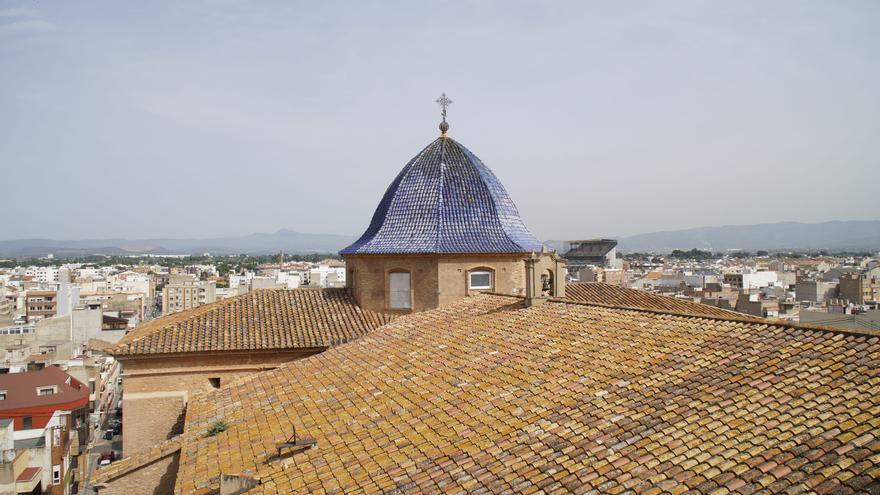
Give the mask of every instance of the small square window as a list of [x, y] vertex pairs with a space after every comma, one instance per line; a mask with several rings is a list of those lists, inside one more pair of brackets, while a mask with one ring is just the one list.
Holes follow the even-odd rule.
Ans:
[[487, 271], [474, 271], [469, 273], [469, 289], [492, 289], [492, 277], [491, 272]]
[[220, 388], [221, 380], [219, 377], [213, 377], [208, 379], [210, 383], [213, 388], [218, 389]]
[[48, 387], [39, 387], [37, 390], [38, 396], [46, 396], [55, 394], [56, 389], [53, 385]]
[[52, 469], [52, 482], [56, 485], [61, 483], [61, 466], [59, 465], [54, 465]]
[[6, 400], [7, 392], [5, 391], [0, 391], [0, 400]]

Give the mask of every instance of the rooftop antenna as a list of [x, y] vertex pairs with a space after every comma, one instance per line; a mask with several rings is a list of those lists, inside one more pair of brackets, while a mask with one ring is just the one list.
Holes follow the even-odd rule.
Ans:
[[449, 128], [449, 125], [446, 120], [447, 114], [447, 107], [454, 102], [444, 93], [436, 101], [440, 106], [442, 110], [441, 114], [442, 116], [442, 121], [439, 127], [441, 131], [441, 137], [447, 137], [447, 133]]

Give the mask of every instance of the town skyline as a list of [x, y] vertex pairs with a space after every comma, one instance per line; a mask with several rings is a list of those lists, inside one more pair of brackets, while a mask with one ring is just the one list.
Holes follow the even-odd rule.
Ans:
[[[724, 252], [766, 250], [777, 253], [792, 252], [804, 253], [829, 252], [871, 252], [880, 250], [880, 233], [880, 220], [866, 221], [836, 221], [816, 223], [784, 222], [742, 225], [707, 226], [684, 229], [639, 233], [627, 236], [609, 235], [596, 235], [588, 238], [613, 238], [620, 242], [621, 251], [626, 253], [645, 252], [669, 253], [675, 250], [695, 249]], [[240, 236], [139, 238], [76, 239], [35, 238], [31, 239], [0, 239], [0, 258], [33, 259], [50, 255], [59, 259], [81, 258], [85, 256], [201, 255], [256, 255], [283, 252], [294, 254], [321, 253], [337, 253], [345, 245], [357, 239], [354, 235], [302, 232], [292, 229], [282, 228], [272, 232], [255, 232]], [[559, 239], [541, 239], [550, 250], [566, 251], [566, 241], [589, 237], [573, 235]]]

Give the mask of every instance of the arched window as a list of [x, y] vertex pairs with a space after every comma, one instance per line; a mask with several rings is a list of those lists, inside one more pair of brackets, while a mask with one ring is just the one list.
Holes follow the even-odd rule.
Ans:
[[555, 296], [555, 292], [554, 275], [553, 271], [548, 269], [541, 276], [542, 288], [541, 286], [543, 296]]
[[412, 309], [411, 276], [409, 272], [405, 271], [391, 271], [388, 276], [388, 289], [389, 293], [388, 300], [388, 305], [390, 309]]
[[494, 286], [494, 275], [493, 270], [485, 267], [480, 267], [468, 271], [468, 290], [492, 290]]

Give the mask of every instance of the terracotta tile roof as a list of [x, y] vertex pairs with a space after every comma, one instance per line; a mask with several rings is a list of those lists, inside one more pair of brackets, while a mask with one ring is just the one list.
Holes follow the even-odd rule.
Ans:
[[[216, 492], [220, 474], [245, 473], [261, 482], [248, 493], [721, 493], [783, 492], [854, 493], [880, 485], [880, 338], [850, 332], [809, 329], [760, 322], [668, 314], [560, 301], [523, 309], [522, 299], [482, 294], [437, 310], [405, 316], [347, 345], [249, 377], [190, 401], [175, 491], [180, 494]], [[299, 436], [317, 440], [315, 447], [277, 458], [277, 444], [289, 439], [295, 427]], [[207, 438], [204, 431], [218, 419], [228, 423], [228, 430]]]
[[760, 320], [755, 317], [705, 304], [697, 303], [659, 294], [641, 290], [621, 287], [603, 283], [567, 283], [565, 291], [565, 298], [571, 300], [602, 305], [611, 307], [641, 309], [648, 309], [685, 315], [704, 316], [723, 318], [737, 318], [753, 320]]
[[[0, 418], [11, 417], [12, 413], [8, 412], [27, 408], [43, 409], [43, 412], [63, 408], [78, 408], [83, 406], [87, 403], [89, 392], [88, 386], [82, 383], [54, 364], [41, 369], [19, 373], [12, 373], [0, 374], [0, 391], [4, 391], [6, 395], [0, 403]], [[39, 395], [38, 389], [55, 386], [53, 393], [48, 395]]]
[[16, 479], [17, 482], [27, 482], [33, 480], [41, 471], [41, 467], [28, 467], [23, 470]]
[[99, 339], [91, 338], [86, 342], [86, 347], [89, 349], [100, 352], [107, 352], [115, 346], [115, 344]]
[[391, 320], [392, 316], [361, 309], [347, 289], [310, 289], [276, 290], [254, 290], [245, 294], [147, 322], [124, 336], [110, 352], [116, 356], [220, 351], [262, 350], [328, 347], [355, 339]]

